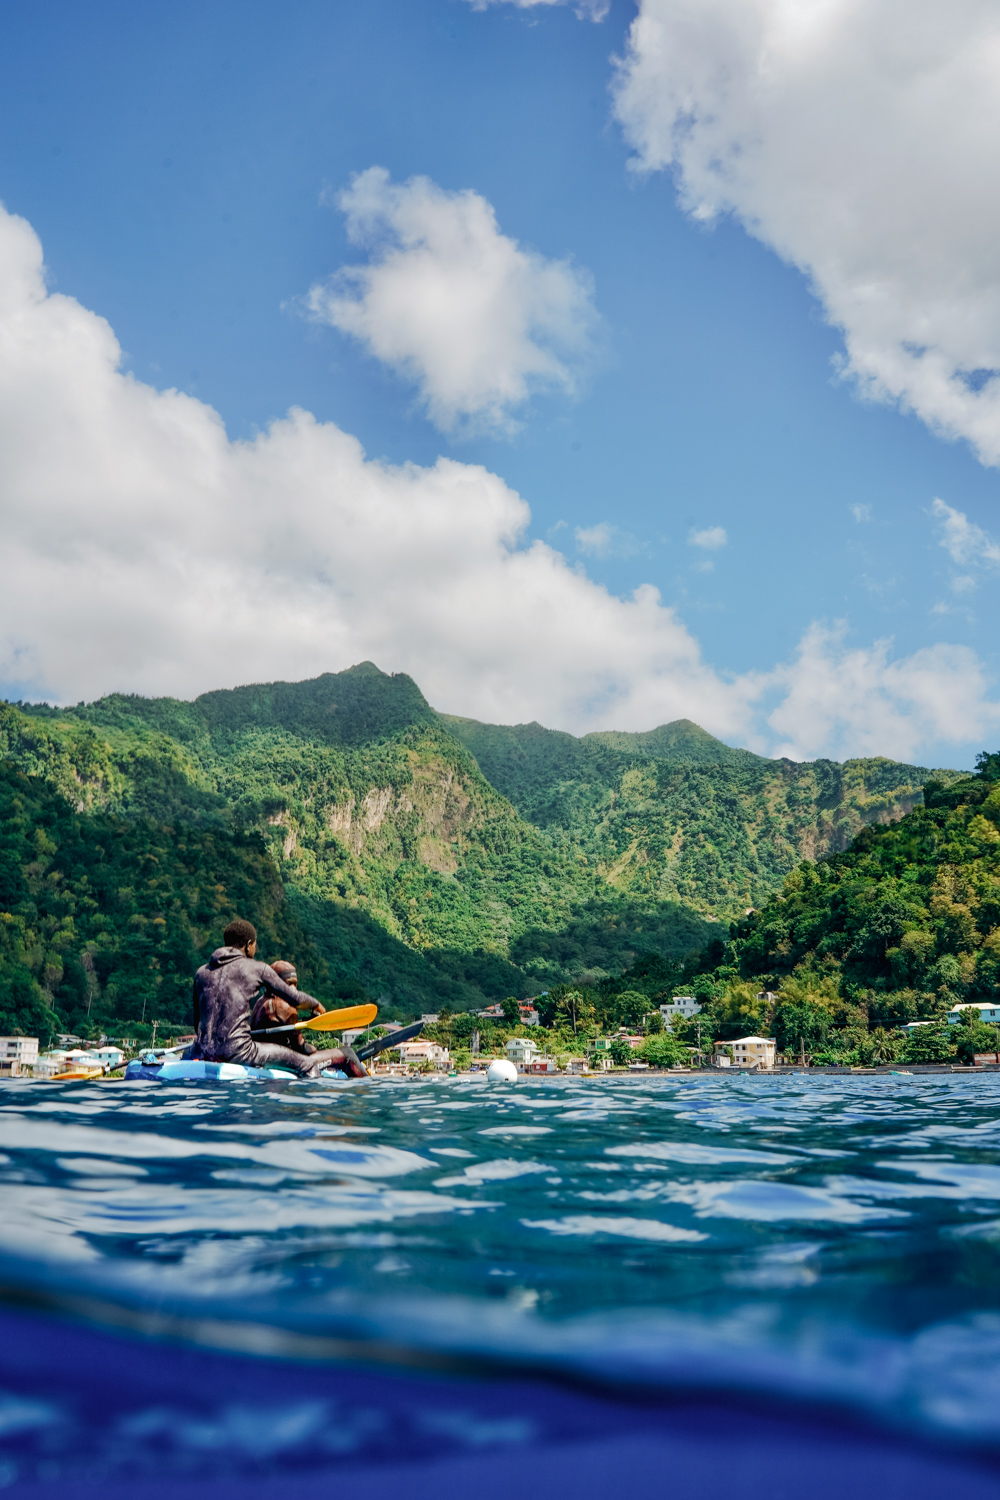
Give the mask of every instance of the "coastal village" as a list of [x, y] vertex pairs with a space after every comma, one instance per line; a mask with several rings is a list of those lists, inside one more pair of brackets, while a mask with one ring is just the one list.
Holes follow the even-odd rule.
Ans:
[[[688, 1073], [711, 1069], [735, 1073], [768, 1073], [796, 1071], [869, 1073], [899, 1070], [876, 1066], [814, 1064], [802, 1048], [800, 1055], [780, 1052], [773, 1037], [749, 1035], [687, 1048], [688, 1061], [667, 1061], [650, 1040], [672, 1033], [674, 1022], [695, 1020], [704, 1009], [693, 996], [675, 996], [661, 1004], [639, 1031], [623, 1026], [608, 1034], [595, 1033], [575, 1054], [558, 1045], [564, 1039], [543, 1026], [534, 1002], [518, 1003], [514, 1032], [500, 1045], [482, 1046], [479, 1029], [473, 1031], [469, 1048], [453, 1049], [432, 1035], [442, 1027], [442, 1013], [424, 1013], [419, 1022], [433, 1034], [386, 1045], [368, 1069], [372, 1074], [403, 1077], [432, 1073], [449, 1075], [485, 1073], [491, 1060], [503, 1057], [525, 1076]], [[120, 1076], [128, 1061], [137, 1057], [161, 1060], [176, 1056], [195, 1039], [191, 1032], [155, 1048], [155, 1030], [151, 1046], [131, 1037], [112, 1038], [105, 1036], [90, 1042], [69, 1033], [57, 1036], [58, 1046], [40, 1052], [38, 1037], [0, 1036], [0, 1078], [28, 1078], [66, 1081]], [[963, 1023], [996, 1028], [998, 1049], [973, 1053], [970, 1061], [916, 1065], [918, 1071], [973, 1071], [1000, 1067], [1000, 1004], [973, 1002], [954, 1006], [946, 1015], [949, 1028]], [[412, 1029], [390, 1020], [382, 1025], [344, 1029], [341, 1040], [350, 1045]], [[508, 1019], [498, 1003], [476, 1013], [493, 1026]], [[897, 1030], [907, 1036], [934, 1023], [917, 1021], [902, 1024]], [[771, 993], [762, 991], [758, 998], [773, 1000]]]

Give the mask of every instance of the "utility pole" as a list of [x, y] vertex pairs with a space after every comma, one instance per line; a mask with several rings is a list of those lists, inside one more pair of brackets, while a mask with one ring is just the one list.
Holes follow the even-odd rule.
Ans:
[[156, 1033], [158, 1025], [158, 1021], [154, 1019], [152, 1022], [152, 1034], [151, 1047], [155, 1049]]
[[700, 1016], [697, 1019], [697, 1044], [698, 1048], [699, 1068], [702, 1064], [701, 1026]]

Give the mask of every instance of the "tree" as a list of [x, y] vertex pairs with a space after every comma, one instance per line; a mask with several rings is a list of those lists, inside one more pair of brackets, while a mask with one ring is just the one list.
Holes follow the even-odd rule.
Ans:
[[578, 990], [569, 989], [562, 992], [557, 1003], [557, 1016], [570, 1022], [575, 1035], [580, 1024], [585, 1025], [594, 1018], [595, 1007]]
[[905, 1045], [904, 1036], [900, 1033], [878, 1028], [869, 1035], [867, 1046], [863, 1045], [859, 1050], [867, 1065], [876, 1066], [883, 1066], [895, 1061], [900, 1057]]
[[645, 1028], [648, 1035], [656, 1035], [664, 1031], [664, 1022], [662, 1014], [659, 1010], [655, 1010], [648, 1013], [645, 1018]]
[[649, 997], [643, 992], [632, 990], [621, 991], [615, 998], [614, 1007], [618, 1024], [633, 1027], [640, 1025], [649, 1009]]
[[513, 996], [508, 996], [500, 1002], [502, 1012], [505, 1022], [509, 1025], [517, 1025], [520, 1020], [519, 1001]]
[[917, 1064], [940, 1063], [950, 1061], [953, 1055], [953, 1043], [947, 1026], [937, 1026], [929, 1024], [920, 1026], [910, 1033], [900, 1053], [900, 1061]]
[[975, 766], [977, 775], [983, 779], [992, 782], [1000, 780], [1000, 752], [984, 752], [977, 754]]
[[830, 1015], [826, 1007], [811, 1000], [806, 999], [781, 1005], [775, 1011], [773, 1028], [778, 1047], [785, 1052], [812, 1052], [818, 1050], [826, 1041], [829, 1029]]
[[761, 1033], [768, 1024], [769, 1002], [760, 998], [759, 984], [748, 981], [735, 980], [728, 984], [722, 994], [712, 1002], [712, 1014], [717, 1026], [717, 1034], [724, 1039], [734, 1039], [744, 1035]]
[[689, 1065], [691, 1060], [689, 1052], [678, 1039], [667, 1030], [656, 1035], [648, 1036], [640, 1050], [642, 1058], [652, 1066], [659, 1067], [669, 1067], [679, 1064]]
[[610, 1046], [608, 1050], [614, 1063], [619, 1066], [625, 1066], [634, 1059], [636, 1054], [627, 1038], [619, 1035], [611, 1039]]
[[958, 1024], [951, 1029], [957, 1049], [957, 1060], [966, 1065], [972, 1065], [976, 1053], [996, 1053], [998, 1049], [998, 1029], [983, 1023], [978, 1010], [966, 1009], [961, 1012]]

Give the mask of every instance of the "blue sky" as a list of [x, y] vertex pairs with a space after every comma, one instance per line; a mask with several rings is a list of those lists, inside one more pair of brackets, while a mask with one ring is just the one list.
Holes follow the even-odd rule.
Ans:
[[[357, 438], [369, 459], [433, 467], [440, 455], [493, 473], [531, 508], [518, 548], [540, 539], [620, 600], [651, 583], [696, 645], [722, 696], [793, 661], [809, 628], [829, 632], [827, 706], [817, 715], [786, 675], [757, 688], [753, 708], [720, 708], [710, 729], [769, 752], [918, 754], [932, 763], [968, 763], [996, 725], [996, 591], [991, 574], [998, 473], [975, 452], [978, 430], [928, 409], [920, 419], [891, 398], [862, 399], [856, 379], [837, 376], [846, 336], [829, 322], [840, 290], [817, 252], [791, 247], [802, 269], [788, 264], [781, 212], [759, 183], [733, 188], [713, 224], [697, 219], [698, 163], [657, 162], [637, 120], [613, 97], [613, 57], [625, 57], [637, 7], [619, 2], [596, 24], [562, 5], [472, 7], [466, 0], [368, 0], [364, 3], [129, 4], [7, 4], [0, 25], [0, 198], [42, 241], [49, 288], [108, 321], [123, 350], [123, 369], [160, 392], [174, 387], [217, 411], [231, 440], [251, 438], [297, 407]], [[379, 250], [351, 241], [335, 196], [375, 165], [397, 186], [423, 176], [447, 196], [469, 189], [494, 209], [498, 234], [564, 271], [588, 303], [588, 328], [564, 363], [571, 375], [508, 405], [503, 419], [432, 420], [414, 372], [306, 312], [306, 295], [343, 267], [375, 263]], [[423, 635], [423, 657], [386, 635], [331, 629], [326, 647], [287, 639], [277, 656], [237, 630], [204, 665], [164, 617], [147, 626], [158, 647], [122, 657], [112, 642], [129, 623], [95, 622], [85, 667], [23, 609], [9, 627], [0, 677], [10, 697], [39, 693], [65, 700], [113, 689], [189, 692], [249, 679], [345, 667], [363, 649], [388, 670], [409, 669], [440, 706], [485, 717], [526, 716], [580, 730], [608, 722], [635, 729], [684, 711], [705, 722], [712, 684], [685, 693], [669, 663], [656, 670], [672, 689], [585, 682], [566, 698], [567, 647], [553, 651], [553, 683], [533, 668], [531, 688], [512, 646], [509, 683], [482, 694], [483, 661]], [[976, 676], [955, 714], [927, 708], [938, 678], [909, 698], [884, 672], [940, 645], [967, 651], [935, 662], [937, 677]], [[267, 553], [230, 577], [225, 588], [269, 591]], [[283, 557], [268, 610], [295, 593], [299, 564]], [[836, 719], [845, 673], [865, 679], [844, 722]], [[541, 608], [531, 591], [508, 602], [519, 623]], [[720, 36], [730, 22], [723, 0], [713, 0]], [[53, 404], [49, 441], [59, 442], [58, 402]], [[624, 636], [618, 648], [625, 677], [632, 648]], [[42, 555], [36, 586], [54, 587]], [[447, 632], [464, 633], [459, 604]], [[491, 629], [503, 647], [503, 610]], [[869, 653], [888, 636], [880, 665]]]

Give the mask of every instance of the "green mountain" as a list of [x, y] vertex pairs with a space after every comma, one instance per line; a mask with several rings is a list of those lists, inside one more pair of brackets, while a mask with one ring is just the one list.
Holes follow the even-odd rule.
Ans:
[[866, 827], [844, 854], [794, 870], [761, 910], [735, 926], [729, 952], [743, 976], [780, 979], [798, 969], [838, 971], [845, 996], [864, 996], [882, 1012], [910, 1006], [915, 995], [949, 1006], [962, 998], [994, 997], [1000, 987], [1000, 780], [1000, 757], [984, 756], [980, 774], [945, 784], [930, 781], [925, 788], [925, 803], [892, 827]]
[[[592, 993], [599, 1013], [613, 1018], [629, 1003], [636, 1014], [649, 1010], [669, 985], [697, 995], [703, 1007], [696, 1021], [679, 1027], [683, 1043], [728, 1040], [750, 1033], [775, 1036], [779, 1047], [824, 1063], [874, 1064], [972, 1061], [977, 1052], [996, 1052], [999, 1028], [981, 1023], [976, 1012], [966, 1012], [957, 1028], [944, 1024], [948, 1010], [967, 1001], [996, 1001], [1000, 991], [1000, 755], [983, 754], [976, 775], [926, 783], [923, 803], [897, 823], [863, 828], [847, 850], [797, 867], [762, 906], [731, 926], [728, 940], [680, 963], [648, 955]], [[906, 1036], [898, 1026], [914, 1019], [926, 1023]]]
[[675, 961], [704, 948], [727, 920], [764, 901], [801, 859], [843, 848], [866, 822], [895, 820], [919, 801], [927, 770], [883, 760], [796, 765], [729, 748], [685, 720], [642, 734], [599, 733], [580, 738], [530, 725], [507, 728], [436, 714], [411, 678], [366, 664], [305, 682], [261, 684], [205, 694], [192, 702], [117, 695], [70, 709], [0, 703], [0, 747], [9, 817], [4, 826], [0, 921], [10, 943], [0, 953], [22, 990], [69, 1027], [157, 1017], [179, 1025], [188, 1013], [191, 966], [215, 945], [229, 915], [259, 916], [268, 949], [296, 958], [304, 985], [346, 996], [367, 991], [400, 1016], [444, 1005], [457, 1010], [564, 982], [601, 982], [647, 951]]
[[441, 715], [443, 724], [471, 751], [489, 782], [505, 795], [526, 821], [551, 834], [577, 838], [610, 887], [639, 899], [679, 900], [709, 917], [728, 920], [761, 903], [799, 861], [842, 850], [866, 824], [894, 822], [920, 802], [922, 785], [931, 775], [950, 781], [958, 773], [905, 765], [882, 758], [801, 763], [766, 758], [724, 745], [685, 719], [642, 734], [600, 732], [579, 739], [532, 724], [505, 728]]

